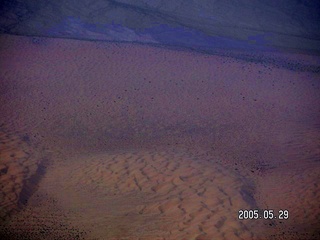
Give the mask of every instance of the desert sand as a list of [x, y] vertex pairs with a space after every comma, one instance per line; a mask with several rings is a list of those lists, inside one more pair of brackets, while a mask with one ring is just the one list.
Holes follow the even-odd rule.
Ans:
[[[294, 61], [307, 67], [298, 71], [273, 64], [248, 62], [235, 58], [156, 48], [150, 46], [43, 38], [34, 41], [29, 37], [2, 35], [0, 53], [1, 61], [0, 80], [0, 124], [1, 136], [0, 174], [1, 234], [10, 239], [241, 239], [316, 239], [320, 237], [318, 221], [320, 214], [319, 198], [320, 142], [319, 138], [320, 98], [319, 63], [319, 57], [290, 53], [269, 55], [273, 57], [286, 56], [283, 60]], [[238, 220], [239, 209], [288, 209], [290, 218], [285, 220], [276, 219]]]

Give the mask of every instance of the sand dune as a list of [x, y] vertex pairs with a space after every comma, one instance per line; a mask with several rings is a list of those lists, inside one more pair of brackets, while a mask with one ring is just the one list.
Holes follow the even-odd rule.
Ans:
[[[33, 232], [40, 231], [39, 227], [51, 220], [58, 222], [62, 221], [67, 213], [67, 219], [78, 229], [85, 229], [87, 239], [211, 239], [215, 238], [224, 239], [245, 239], [253, 236], [246, 225], [237, 219], [237, 210], [256, 207], [254, 202], [246, 202], [240, 193], [245, 191], [249, 193], [253, 189], [247, 189], [245, 180], [239, 177], [235, 172], [229, 171], [218, 163], [210, 162], [177, 149], [159, 152], [155, 151], [126, 151], [121, 153], [80, 156], [69, 160], [64, 164], [60, 162], [52, 167], [41, 181], [38, 192], [30, 200], [30, 205], [12, 222], [16, 224], [30, 217], [30, 208], [36, 209], [32, 216], [34, 222], [30, 224]], [[24, 224], [13, 225], [17, 231], [25, 231]], [[60, 232], [53, 229], [50, 234], [54, 235]]]
[[[296, 71], [268, 64], [248, 62], [235, 58], [205, 55], [136, 45], [87, 42], [83, 41], [49, 39], [33, 42], [31, 38], [2, 35], [1, 39], [0, 104], [1, 144], [1, 234], [14, 239], [147, 239], [287, 239], [316, 239], [320, 234], [317, 228], [320, 210], [317, 201], [319, 194], [319, 95], [319, 73], [307, 69]], [[238, 220], [239, 209], [289, 209], [290, 220]], [[295, 54], [288, 56], [303, 63], [318, 63], [318, 57]]]

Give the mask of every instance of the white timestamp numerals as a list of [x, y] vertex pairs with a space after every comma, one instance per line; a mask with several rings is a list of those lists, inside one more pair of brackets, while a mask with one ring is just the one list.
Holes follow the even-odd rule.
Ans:
[[269, 210], [266, 209], [264, 210], [255, 209], [245, 210], [240, 209], [238, 212], [238, 219], [241, 220], [245, 220], [250, 219], [248, 220], [255, 219], [277, 219], [284, 220], [289, 218], [289, 211], [285, 209], [286, 210], [281, 210], [275, 211], [271, 209]]

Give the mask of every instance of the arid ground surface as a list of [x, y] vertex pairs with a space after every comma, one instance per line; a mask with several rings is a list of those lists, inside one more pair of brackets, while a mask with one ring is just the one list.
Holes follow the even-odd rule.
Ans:
[[[0, 234], [10, 239], [232, 239], [319, 239], [320, 197], [320, 92], [319, 57], [295, 53], [262, 53], [268, 58], [276, 61], [245, 61], [235, 57], [224, 57], [134, 44], [93, 42], [75, 40], [23, 37], [2, 35], [0, 39], [0, 209]], [[289, 210], [289, 220], [272, 219], [238, 220], [239, 209], [273, 209], [277, 215], [279, 209]]]

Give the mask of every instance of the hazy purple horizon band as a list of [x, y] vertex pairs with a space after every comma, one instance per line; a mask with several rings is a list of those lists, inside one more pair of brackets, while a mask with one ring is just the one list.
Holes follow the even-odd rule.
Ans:
[[320, 2], [304, 0], [267, 1], [255, 0], [248, 2], [242, 0], [232, 1], [202, 1], [198, 2], [186, 1], [154, 1], [140, 0], [96, 1], [96, 5], [86, 0], [74, 2], [70, 1], [22, 1], [16, 0], [12, 1], [6, 0], [0, 6], [1, 19], [0, 24], [0, 33], [21, 35], [98, 40], [141, 43], [188, 48], [199, 50], [211, 53], [217, 50], [240, 50], [252, 52], [267, 51], [275, 51], [279, 49], [296, 50], [318, 55], [320, 54]]

